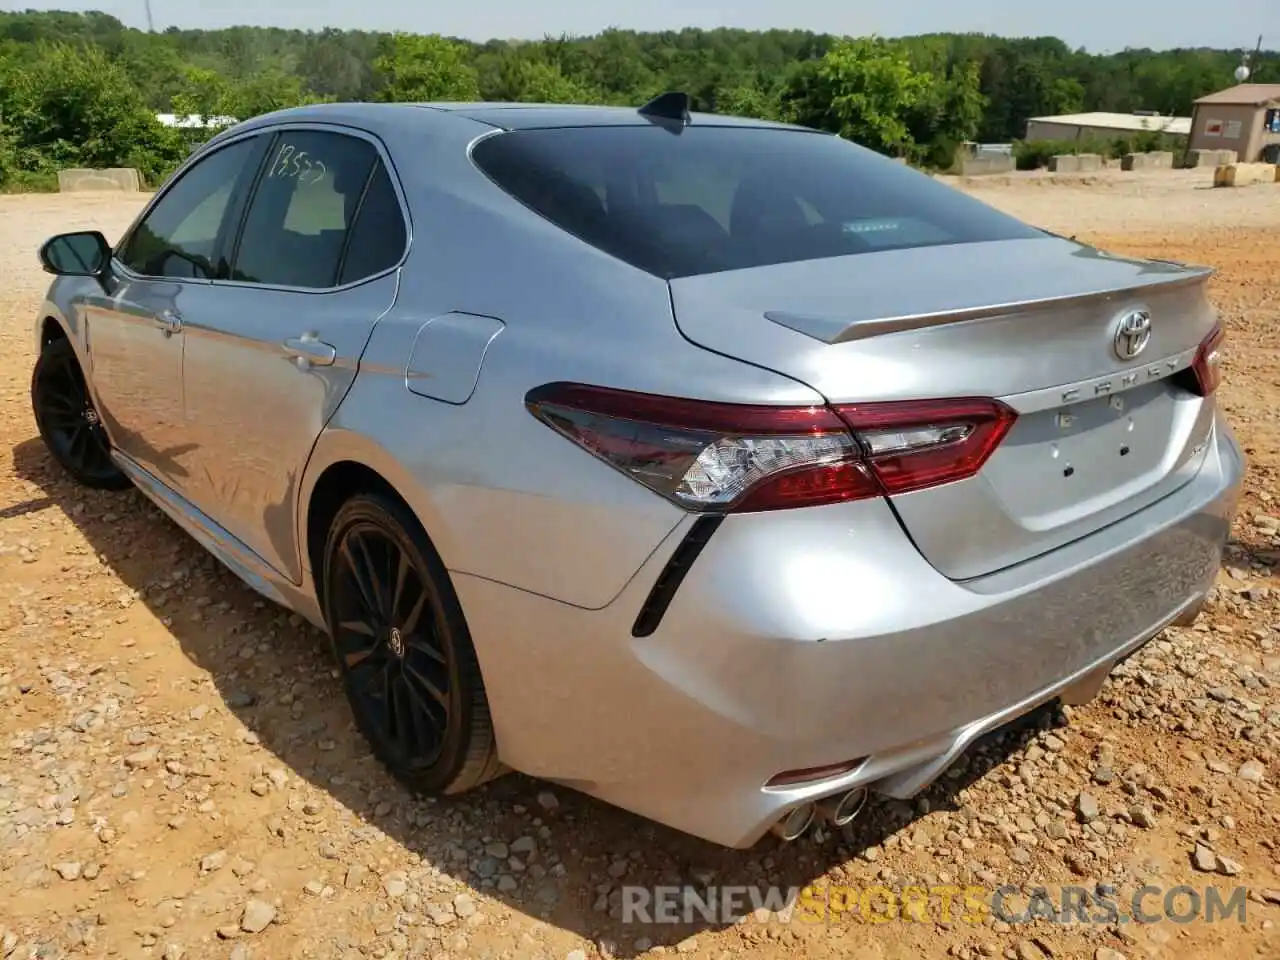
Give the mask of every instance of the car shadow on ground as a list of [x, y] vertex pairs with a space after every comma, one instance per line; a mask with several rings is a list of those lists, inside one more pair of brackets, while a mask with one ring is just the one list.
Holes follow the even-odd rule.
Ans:
[[[873, 801], [854, 824], [839, 831], [819, 831], [787, 845], [769, 835], [751, 851], [726, 850], [567, 790], [513, 773], [462, 797], [435, 802], [412, 799], [375, 762], [353, 724], [323, 634], [250, 590], [136, 491], [109, 493], [79, 488], [63, 474], [35, 437], [14, 448], [15, 472], [35, 485], [53, 505], [71, 519], [90, 546], [172, 635], [188, 658], [207, 673], [226, 706], [289, 771], [330, 795], [363, 825], [371, 825], [422, 858], [422, 862], [519, 912], [607, 946], [616, 957], [633, 957], [654, 945], [674, 945], [701, 931], [723, 927], [784, 892], [801, 890], [908, 828], [926, 811], [957, 808], [959, 792], [1024, 747], [1039, 732], [1066, 722], [1054, 704], [975, 744], [929, 791], [911, 803]], [[677, 923], [644, 923], [643, 912], [624, 918], [621, 887], [669, 890]], [[704, 906], [709, 886], [745, 887], [731, 915]], [[359, 848], [377, 835], [358, 827], [352, 831], [353, 852], [336, 854], [349, 863], [367, 863]], [[336, 853], [318, 848], [307, 853], [320, 866]], [[889, 887], [911, 880], [876, 870]], [[961, 838], [934, 838], [929, 842], [944, 847]], [[955, 883], [975, 882], [961, 867]], [[494, 844], [513, 845], [506, 859]], [[527, 854], [528, 838], [536, 841], [537, 853]]]

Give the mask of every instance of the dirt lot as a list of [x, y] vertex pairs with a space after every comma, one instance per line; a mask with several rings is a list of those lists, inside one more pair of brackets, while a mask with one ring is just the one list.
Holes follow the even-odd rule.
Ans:
[[[447, 957], [584, 959], [666, 952], [692, 957], [1019, 958], [1236, 958], [1280, 956], [1280, 581], [1280, 186], [1211, 191], [1206, 173], [1099, 177], [1064, 184], [1033, 177], [963, 187], [1036, 223], [1122, 251], [1208, 263], [1221, 269], [1213, 285], [1230, 333], [1222, 400], [1250, 457], [1249, 487], [1215, 599], [1193, 628], [1170, 630], [1122, 668], [1093, 705], [1038, 718], [1039, 724], [974, 750], [917, 804], [880, 804], [851, 831], [738, 853], [719, 850], [566, 791], [512, 775], [463, 800], [436, 804], [409, 799], [381, 772], [354, 731], [319, 635], [250, 593], [136, 494], [95, 494], [71, 487], [50, 464], [30, 416], [31, 327], [45, 284], [34, 251], [45, 235], [77, 227], [98, 226], [114, 239], [136, 211], [137, 199], [0, 196], [0, 755], [0, 957], [311, 958]], [[1144, 914], [1161, 914], [1165, 891], [1186, 884], [1171, 912], [1195, 922], [1008, 922], [931, 894], [924, 916], [876, 923], [904, 887], [951, 885], [1017, 889], [1004, 903], [1016, 916], [1034, 888], [1070, 885], [1111, 896], [1127, 916], [1135, 892], [1148, 884]], [[665, 884], [857, 888], [835, 917], [802, 906], [788, 918], [757, 909], [735, 924], [700, 916], [675, 924], [622, 923], [620, 887]], [[1206, 922], [1204, 913], [1246, 885], [1245, 916]], [[1084, 915], [1107, 915], [1095, 899]]]

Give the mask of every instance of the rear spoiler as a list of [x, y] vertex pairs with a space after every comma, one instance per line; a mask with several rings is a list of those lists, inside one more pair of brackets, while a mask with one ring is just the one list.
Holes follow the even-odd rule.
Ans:
[[808, 315], [776, 310], [765, 311], [764, 317], [772, 322], [826, 343], [833, 344], [866, 339], [887, 334], [1010, 315], [1091, 303], [1103, 303], [1136, 295], [1154, 288], [1161, 290], [1203, 284], [1217, 272], [1213, 267], [1185, 264], [1174, 261], [1152, 259], [1152, 261], [1182, 268], [1184, 272], [1154, 278], [1145, 282], [1098, 290], [1011, 302], [998, 303], [930, 312], [850, 320], [832, 315]]

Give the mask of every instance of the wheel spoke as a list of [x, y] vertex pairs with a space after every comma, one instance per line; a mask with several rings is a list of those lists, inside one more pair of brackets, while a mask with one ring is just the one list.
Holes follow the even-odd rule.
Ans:
[[350, 669], [356, 668], [374, 656], [385, 657], [385, 651], [380, 644], [374, 643], [367, 646], [352, 650], [344, 654], [343, 659], [346, 666]]
[[404, 668], [407, 677], [412, 677], [418, 687], [433, 700], [447, 711], [448, 705], [447, 695], [424, 675], [406, 662]]
[[408, 651], [421, 653], [433, 662], [442, 666], [447, 665], [447, 661], [441, 650], [418, 635], [414, 635], [406, 640], [406, 647]]
[[432, 707], [431, 702], [425, 698], [423, 694], [414, 683], [406, 682], [405, 689], [416, 708], [413, 713], [415, 718], [420, 718], [426, 722], [430, 729], [423, 738], [424, 742], [443, 736], [445, 722], [447, 723], [448, 711]]
[[78, 409], [85, 409], [88, 405], [87, 395], [79, 376], [69, 368], [64, 371], [64, 382], [69, 401], [75, 404]]
[[376, 601], [376, 595], [373, 591], [371, 585], [366, 582], [361, 561], [357, 559], [351, 548], [351, 541], [358, 538], [351, 533], [343, 542], [341, 549], [350, 578], [354, 581], [366, 612], [377, 619], [381, 611]]
[[394, 740], [399, 739], [397, 735], [397, 721], [394, 688], [394, 680], [391, 668], [389, 664], [383, 671], [382, 697], [384, 708], [384, 717], [385, 729], [389, 737]]
[[406, 634], [411, 634], [416, 633], [427, 599], [427, 591], [425, 585], [420, 591], [417, 599], [409, 614], [405, 619], [401, 627], [402, 631]]
[[50, 430], [69, 434], [84, 423], [82, 415], [75, 412], [68, 412], [63, 409], [56, 409], [46, 406], [43, 412], [43, 418], [45, 423]]
[[338, 630], [353, 633], [363, 636], [372, 637], [376, 637], [376, 631], [374, 627], [368, 620], [363, 619], [342, 621], [338, 625]]
[[89, 445], [88, 428], [82, 424], [70, 431], [68, 456], [80, 467], [84, 467], [85, 453]]
[[46, 392], [40, 399], [41, 404], [47, 414], [60, 414], [77, 419], [81, 418], [83, 414], [83, 407], [77, 405], [69, 398], [62, 394]]
[[84, 456], [84, 467], [87, 472], [96, 473], [103, 469], [107, 457], [94, 431], [89, 431]]
[[389, 609], [390, 618], [394, 622], [400, 606], [406, 581], [410, 572], [410, 562], [407, 553], [403, 550], [398, 551], [399, 559], [395, 576], [395, 582]]
[[355, 689], [361, 697], [379, 699], [380, 693], [385, 687], [385, 678], [390, 666], [384, 657], [379, 656], [371, 659], [367, 658], [352, 671]]
[[394, 710], [399, 738], [407, 743], [417, 741], [414, 746], [422, 746], [421, 740], [416, 736], [417, 728], [414, 722], [414, 706], [412, 694], [403, 676], [396, 679], [393, 693], [395, 701]]
[[378, 567], [369, 551], [365, 536], [353, 534], [352, 538], [355, 542], [362, 563], [370, 594], [375, 603], [374, 611], [383, 615], [383, 619], [389, 621], [385, 589], [378, 571]]

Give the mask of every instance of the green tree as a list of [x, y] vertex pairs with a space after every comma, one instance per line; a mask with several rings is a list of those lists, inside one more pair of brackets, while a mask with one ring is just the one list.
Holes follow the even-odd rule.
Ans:
[[468, 51], [464, 46], [439, 35], [414, 35], [399, 33], [390, 38], [374, 65], [384, 82], [377, 99], [390, 102], [463, 101], [479, 100], [480, 96], [477, 72], [468, 61]]
[[205, 120], [213, 117], [225, 115], [224, 109], [229, 97], [231, 83], [223, 76], [212, 70], [189, 66], [183, 72], [178, 91], [171, 98], [172, 112], [180, 116], [198, 116]]
[[778, 120], [780, 115], [780, 106], [776, 96], [752, 84], [749, 83], [723, 87], [715, 91], [714, 112], [725, 115], [767, 120]]
[[537, 55], [518, 50], [502, 55], [499, 60], [495, 88], [489, 94], [494, 100], [516, 102], [586, 104], [601, 102], [601, 94], [579, 81], [564, 74], [558, 65]]
[[927, 75], [927, 84], [922, 94], [905, 116], [914, 146], [908, 153], [915, 162], [942, 169], [950, 168], [960, 144], [975, 138], [982, 123], [987, 101], [980, 88], [980, 74], [977, 62], [956, 64], [946, 76]]
[[231, 84], [226, 88], [218, 105], [218, 114], [230, 116], [243, 120], [266, 113], [301, 105], [330, 101], [332, 97], [321, 96], [306, 90], [300, 77], [286, 73], [278, 68], [268, 70]]
[[[1031, 116], [1071, 112], [1156, 110], [1165, 115], [1189, 116], [1193, 99], [1233, 83], [1232, 73], [1248, 49], [1131, 49], [1104, 56], [1073, 48], [1053, 37], [1008, 38], [979, 34], [930, 34], [893, 41], [843, 39], [801, 30], [686, 29], [646, 33], [614, 29], [592, 36], [554, 36], [535, 41], [491, 40], [478, 44], [454, 39], [331, 29], [308, 31], [243, 26], [219, 30], [166, 29], [158, 34], [136, 30], [103, 13], [0, 12], [0, 104], [7, 128], [2, 161], [17, 173], [43, 171], [44, 180], [61, 165], [99, 160], [123, 164], [132, 151], [145, 169], [161, 170], [188, 138], [201, 139], [207, 132], [160, 129], [140, 112], [252, 115], [317, 99], [363, 100], [484, 99], [597, 102], [634, 106], [665, 90], [685, 90], [699, 110], [793, 120], [850, 136], [877, 149], [940, 166], [960, 140], [1008, 141], [1024, 137]], [[1280, 81], [1280, 52], [1264, 50], [1250, 62], [1257, 82]], [[59, 45], [77, 51], [50, 70], [46, 53]], [[126, 101], [129, 120], [101, 126]]]
[[814, 67], [800, 70], [792, 79], [783, 107], [784, 116], [797, 122], [830, 130], [846, 138], [880, 152], [901, 155], [910, 152], [914, 145], [905, 117], [929, 94], [930, 76], [915, 72], [905, 52], [895, 44], [877, 37], [840, 40]]
[[97, 47], [76, 44], [41, 42], [32, 61], [7, 72], [0, 102], [0, 111], [19, 146], [19, 164], [30, 172], [74, 166], [105, 167], [120, 165], [137, 167], [151, 181], [163, 175], [182, 154], [181, 144], [171, 131], [161, 125], [123, 69]]

